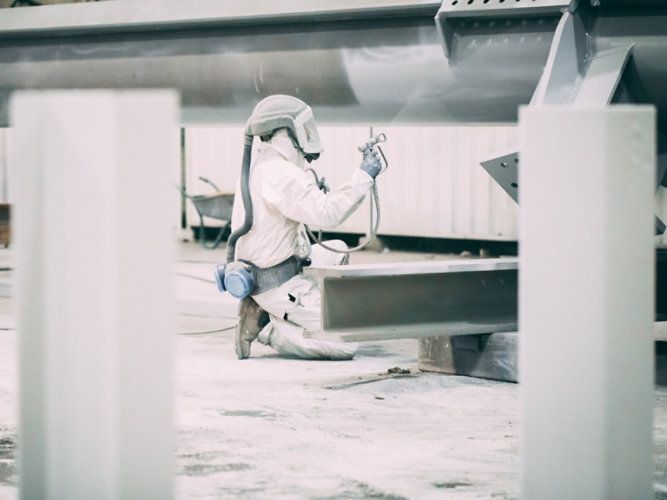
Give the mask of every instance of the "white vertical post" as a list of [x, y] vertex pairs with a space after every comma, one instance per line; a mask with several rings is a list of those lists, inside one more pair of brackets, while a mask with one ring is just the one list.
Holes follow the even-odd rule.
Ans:
[[520, 331], [520, 384], [522, 395], [522, 498], [557, 499], [653, 498], [652, 428], [654, 363], [653, 358], [654, 275], [653, 204], [655, 173], [655, 113], [652, 107], [615, 106], [608, 108], [582, 109], [559, 107], [523, 108], [520, 113], [521, 162], [520, 167]]
[[172, 340], [172, 285], [173, 247], [169, 198], [173, 191], [170, 181], [177, 169], [178, 155], [177, 121], [178, 99], [171, 91], [18, 92], [11, 101], [11, 123], [15, 130], [11, 161], [15, 208], [17, 279], [19, 314], [20, 406], [20, 498], [116, 499], [171, 498], [173, 489]]

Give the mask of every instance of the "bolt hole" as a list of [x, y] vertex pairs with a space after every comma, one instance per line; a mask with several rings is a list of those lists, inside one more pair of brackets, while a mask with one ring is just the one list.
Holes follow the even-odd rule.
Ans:
[[458, 4], [458, 0], [454, 0], [452, 3], [453, 6]]
[[518, 163], [519, 159], [518, 161], [518, 157], [516, 157], [515, 159], [514, 157], [514, 162], [517, 163]]
[[501, 162], [501, 166], [504, 168], [508, 167], [508, 163], [506, 162]]
[[473, 4], [474, 0], [468, 0], [468, 5]]
[[518, 188], [518, 184], [514, 182], [512, 182], [511, 185], [514, 188]]

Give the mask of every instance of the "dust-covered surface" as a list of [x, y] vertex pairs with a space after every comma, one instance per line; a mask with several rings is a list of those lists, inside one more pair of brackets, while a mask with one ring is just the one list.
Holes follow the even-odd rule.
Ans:
[[[357, 359], [346, 362], [319, 362], [280, 358], [263, 346], [254, 346], [252, 359], [236, 361], [228, 338], [221, 336], [202, 338], [179, 338], [179, 353], [189, 353], [179, 358], [178, 465], [177, 493], [179, 498], [212, 498], [238, 495], [265, 498], [443, 498], [443, 489], [459, 498], [515, 498], [517, 484], [517, 390], [516, 385], [437, 375], [419, 375], [416, 369], [415, 340], [363, 346]], [[415, 375], [387, 373], [396, 366], [411, 370]]]
[[[254, 498], [261, 499], [333, 499], [398, 498], [420, 499], [519, 498], [519, 387], [514, 384], [417, 372], [417, 341], [409, 340], [361, 344], [360, 354], [352, 361], [335, 362], [294, 360], [277, 356], [270, 348], [254, 343], [250, 360], [237, 361], [232, 344], [232, 330], [236, 301], [218, 295], [209, 277], [212, 262], [224, 259], [224, 249], [206, 253], [190, 246], [176, 266], [179, 295], [220, 301], [221, 313], [216, 317], [181, 312], [177, 318], [175, 349], [175, 498], [180, 499]], [[17, 440], [16, 335], [13, 300], [0, 298], [0, 364], [0, 500], [17, 498], [16, 444]], [[656, 389], [655, 454], [656, 498], [667, 498], [667, 389]], [[404, 260], [408, 256], [380, 254], [376, 258]]]
[[[255, 342], [250, 360], [238, 361], [234, 354], [231, 329], [216, 334], [177, 336], [177, 468], [176, 491], [178, 498], [388, 498], [516, 498], [518, 487], [517, 385], [417, 372], [417, 340], [362, 343], [359, 355], [349, 362], [308, 361], [278, 357], [273, 350]], [[352, 256], [352, 263], [438, 258], [434, 255], [362, 252]], [[185, 274], [197, 277], [213, 254], [189, 249]], [[187, 291], [201, 297], [213, 291], [203, 281], [189, 282]], [[195, 332], [201, 318], [180, 316], [179, 323], [183, 331]], [[233, 312], [235, 303], [215, 294]]]

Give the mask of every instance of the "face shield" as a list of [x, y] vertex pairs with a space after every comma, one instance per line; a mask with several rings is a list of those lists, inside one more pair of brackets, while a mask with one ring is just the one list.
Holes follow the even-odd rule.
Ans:
[[294, 118], [294, 126], [297, 141], [307, 160], [312, 162], [312, 159], [316, 159], [323, 150], [311, 108], [307, 107]]

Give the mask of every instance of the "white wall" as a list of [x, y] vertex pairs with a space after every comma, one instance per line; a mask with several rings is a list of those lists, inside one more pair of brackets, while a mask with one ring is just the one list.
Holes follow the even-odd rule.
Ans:
[[[389, 171], [379, 177], [382, 215], [381, 234], [458, 238], [516, 240], [518, 236], [517, 206], [476, 162], [495, 152], [511, 149], [515, 145], [516, 131], [514, 127], [435, 127], [393, 127], [375, 128], [374, 133], [385, 132], [389, 138], [384, 148], [391, 165]], [[243, 132], [241, 127], [204, 127], [186, 129], [186, 157], [188, 192], [192, 194], [212, 193], [214, 189], [197, 179], [202, 175], [216, 183], [221, 190], [232, 192], [240, 170]], [[360, 155], [355, 148], [369, 138], [369, 127], [319, 127], [326, 153], [312, 166], [333, 185], [344, 181], [352, 170], [358, 167]], [[0, 202], [7, 202], [3, 194], [7, 192], [6, 156], [11, 130], [0, 128]], [[341, 227], [341, 231], [362, 233], [368, 230], [368, 207], [362, 207]], [[656, 214], [667, 222], [667, 189], [660, 187], [656, 197]], [[188, 201], [188, 225], [199, 225], [199, 219], [193, 205]], [[179, 223], [178, 212], [180, 205], [174, 208], [175, 228]], [[215, 220], [207, 219], [207, 225], [217, 225]]]

